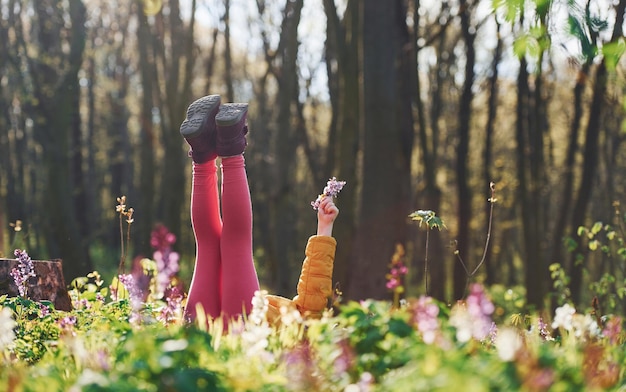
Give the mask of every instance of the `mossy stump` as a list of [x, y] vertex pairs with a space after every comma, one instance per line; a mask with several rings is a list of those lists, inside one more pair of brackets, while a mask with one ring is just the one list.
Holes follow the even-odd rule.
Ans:
[[[71, 302], [62, 272], [62, 262], [59, 258], [52, 260], [33, 260], [33, 265], [36, 276], [28, 280], [28, 298], [35, 301], [46, 300], [52, 302], [56, 310], [68, 311], [72, 310]], [[19, 296], [19, 291], [10, 273], [18, 264], [18, 260], [14, 259], [0, 259], [0, 295]]]

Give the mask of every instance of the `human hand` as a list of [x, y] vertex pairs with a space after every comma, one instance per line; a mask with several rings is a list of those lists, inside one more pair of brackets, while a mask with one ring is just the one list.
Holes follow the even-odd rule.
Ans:
[[334, 222], [337, 217], [339, 213], [339, 210], [334, 203], [333, 198], [328, 196], [322, 199], [319, 205], [317, 214], [318, 218], [318, 224], [317, 235], [332, 236], [332, 231]]

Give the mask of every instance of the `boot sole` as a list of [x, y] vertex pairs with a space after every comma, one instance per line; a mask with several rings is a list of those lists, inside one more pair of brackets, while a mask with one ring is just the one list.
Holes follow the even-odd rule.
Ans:
[[205, 126], [207, 121], [211, 115], [220, 105], [221, 97], [218, 95], [210, 95], [198, 99], [189, 105], [187, 111], [185, 120], [182, 123], [180, 127], [180, 132], [183, 137], [188, 139], [197, 137], [205, 131]]
[[248, 103], [228, 103], [221, 106], [219, 111], [215, 118], [216, 124], [223, 127], [227, 126], [231, 126], [236, 124], [246, 115], [248, 108]]

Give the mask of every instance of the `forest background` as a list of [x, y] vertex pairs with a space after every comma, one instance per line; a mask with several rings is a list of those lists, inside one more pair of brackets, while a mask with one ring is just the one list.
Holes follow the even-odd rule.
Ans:
[[[385, 0], [187, 0], [0, 0], [0, 256], [9, 257], [13, 246], [23, 246], [34, 259], [62, 258], [67, 281], [96, 269], [113, 276], [119, 263], [121, 240], [116, 198], [124, 194], [134, 211], [129, 255], [151, 255], [150, 232], [160, 222], [176, 234], [184, 281], [189, 281], [196, 251], [189, 215], [191, 161], [178, 129], [190, 101], [207, 94], [221, 94], [223, 101], [250, 102], [249, 139], [246, 158], [253, 203], [255, 255], [262, 285], [279, 294], [293, 296], [307, 237], [315, 232], [315, 214], [309, 205], [332, 175], [348, 182], [337, 201], [342, 212], [334, 228], [338, 246], [334, 280], [347, 299], [390, 297], [385, 278], [398, 243], [403, 245], [410, 272], [404, 283], [408, 295], [428, 294], [448, 302], [463, 296], [469, 280], [525, 289], [529, 305], [543, 307], [553, 287], [549, 266], [558, 262], [567, 274], [573, 302], [589, 304], [588, 283], [607, 273], [624, 280], [624, 265], [607, 254], [590, 251], [591, 238], [579, 235], [579, 227], [601, 222], [614, 225], [625, 195], [624, 102], [623, 24], [626, 0], [609, 1], [521, 0]], [[408, 218], [417, 209], [434, 211], [447, 225], [443, 230], [429, 230]]]

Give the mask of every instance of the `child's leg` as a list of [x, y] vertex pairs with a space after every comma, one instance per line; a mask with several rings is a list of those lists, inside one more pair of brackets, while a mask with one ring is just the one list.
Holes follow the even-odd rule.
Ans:
[[222, 209], [223, 227], [221, 243], [222, 265], [222, 294], [221, 305], [222, 311], [228, 318], [241, 314], [244, 307], [247, 313], [251, 307], [251, 300], [255, 291], [259, 289], [259, 284], [252, 256], [252, 209], [249, 190], [245, 168], [245, 162], [243, 154], [222, 159]]
[[186, 307], [186, 316], [193, 319], [196, 313], [195, 308], [198, 303], [202, 305], [206, 314], [213, 317], [218, 317], [221, 312], [220, 296], [221, 288], [221, 267], [220, 242], [222, 231], [222, 224], [219, 209], [219, 199], [217, 185], [217, 170], [215, 158], [205, 163], [193, 163], [193, 171], [191, 205], [191, 218], [196, 241], [196, 261]]

